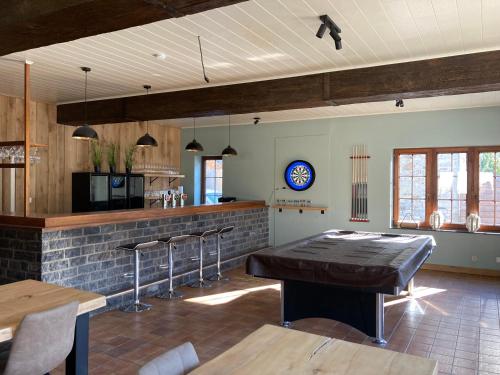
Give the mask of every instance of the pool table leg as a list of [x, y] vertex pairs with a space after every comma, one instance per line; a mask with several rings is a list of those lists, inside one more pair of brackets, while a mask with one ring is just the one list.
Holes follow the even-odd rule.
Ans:
[[291, 327], [291, 323], [290, 321], [286, 321], [284, 320], [285, 310], [285, 299], [284, 294], [285, 282], [283, 281], [281, 281], [280, 295], [281, 321], [281, 326], [285, 328], [289, 328]]
[[409, 282], [407, 287], [408, 295], [408, 296], [412, 297], [414, 293], [414, 278], [412, 278]]
[[388, 343], [384, 338], [384, 293], [376, 293], [376, 336], [373, 342], [379, 345], [384, 345]]

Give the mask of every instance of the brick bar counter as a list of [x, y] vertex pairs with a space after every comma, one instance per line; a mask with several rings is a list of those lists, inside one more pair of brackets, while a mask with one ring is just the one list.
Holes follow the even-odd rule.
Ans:
[[[108, 309], [124, 304], [132, 298], [132, 279], [123, 276], [133, 271], [133, 253], [115, 250], [121, 244], [155, 240], [161, 237], [179, 235], [232, 225], [236, 228], [226, 235], [222, 243], [223, 269], [233, 268], [243, 263], [246, 255], [268, 246], [269, 235], [268, 209], [263, 201], [242, 201], [238, 202], [162, 209], [149, 209], [52, 216], [0, 216], [0, 282], [4, 283], [28, 279], [34, 279], [95, 292], [108, 296]], [[159, 265], [167, 263], [166, 247], [161, 246], [145, 251], [141, 261], [141, 285], [145, 286], [140, 293], [146, 295], [152, 295], [165, 290], [167, 286], [167, 271], [160, 269]], [[197, 279], [198, 263], [190, 259], [198, 255], [198, 240], [192, 239], [178, 245], [174, 253], [174, 285], [181, 285]], [[211, 236], [204, 247], [206, 251], [206, 276], [215, 273], [215, 256], [208, 256], [208, 252], [215, 251], [215, 236]]]

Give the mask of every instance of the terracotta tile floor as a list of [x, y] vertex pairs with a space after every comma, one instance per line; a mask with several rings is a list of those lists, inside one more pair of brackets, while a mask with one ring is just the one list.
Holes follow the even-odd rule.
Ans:
[[[151, 311], [139, 314], [128, 314], [117, 311], [107, 312], [91, 319], [91, 344], [90, 362], [91, 374], [135, 374], [141, 365], [166, 350], [187, 341], [194, 343], [202, 362], [209, 360], [238, 342], [247, 335], [265, 323], [277, 324], [279, 320], [279, 285], [276, 281], [252, 278], [245, 275], [241, 268], [230, 273], [231, 282], [218, 283], [213, 288], [202, 290], [182, 288], [186, 298], [176, 301], [146, 300], [155, 306]], [[416, 295], [414, 299], [386, 300], [386, 323], [385, 332], [389, 349], [438, 359], [441, 374], [500, 374], [500, 328], [499, 323], [500, 279], [425, 271], [420, 271], [416, 279]], [[360, 343], [371, 345], [370, 340], [363, 334], [347, 326], [330, 320], [318, 319], [307, 319], [295, 323], [292, 328]]]

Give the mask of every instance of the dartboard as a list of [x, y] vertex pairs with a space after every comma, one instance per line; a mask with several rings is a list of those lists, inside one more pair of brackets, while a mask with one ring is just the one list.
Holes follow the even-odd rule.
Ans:
[[297, 191], [301, 191], [306, 190], [311, 187], [314, 182], [315, 178], [315, 171], [313, 166], [309, 162], [301, 160], [297, 160], [290, 163], [285, 170], [285, 180], [288, 186], [293, 190]]

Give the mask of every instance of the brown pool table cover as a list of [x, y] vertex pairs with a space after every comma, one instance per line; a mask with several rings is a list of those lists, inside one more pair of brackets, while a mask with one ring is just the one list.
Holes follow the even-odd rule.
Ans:
[[251, 255], [247, 259], [246, 267], [247, 273], [254, 276], [282, 280], [291, 280], [327, 284], [342, 287], [360, 288], [371, 290], [381, 289], [404, 288], [432, 252], [436, 245], [433, 237], [428, 235], [399, 235], [364, 232], [354, 232], [330, 230], [321, 234], [275, 248], [268, 248]]

